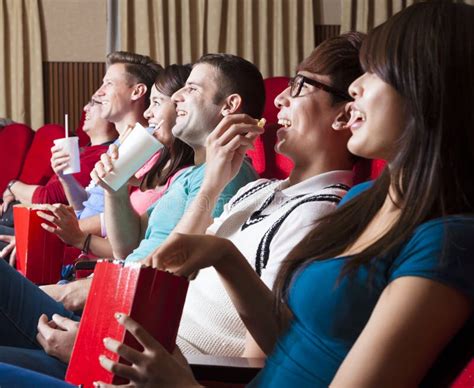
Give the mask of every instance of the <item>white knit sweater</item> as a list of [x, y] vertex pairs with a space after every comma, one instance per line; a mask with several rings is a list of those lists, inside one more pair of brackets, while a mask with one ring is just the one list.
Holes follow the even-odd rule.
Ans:
[[[334, 210], [339, 199], [345, 195], [346, 190], [340, 187], [327, 187], [340, 185], [351, 186], [353, 177], [352, 171], [334, 171], [313, 177], [288, 188], [288, 180], [271, 182], [263, 179], [250, 183], [240, 190], [225, 207], [223, 213], [208, 229], [208, 233], [213, 234], [230, 239], [254, 268], [257, 260], [257, 252], [263, 257], [269, 258], [267, 263], [262, 262], [261, 279], [271, 288], [281, 263], [290, 251], [314, 226], [316, 220]], [[179, 331], [177, 343], [184, 354], [209, 354], [227, 356], [240, 356], [244, 349], [246, 330], [226, 292], [214, 268], [208, 268], [201, 271], [196, 279], [190, 283]], [[242, 197], [243, 193], [248, 193], [260, 186], [265, 186], [250, 195]], [[275, 232], [275, 224], [283, 218], [281, 225]], [[242, 230], [244, 222], [247, 226]]]

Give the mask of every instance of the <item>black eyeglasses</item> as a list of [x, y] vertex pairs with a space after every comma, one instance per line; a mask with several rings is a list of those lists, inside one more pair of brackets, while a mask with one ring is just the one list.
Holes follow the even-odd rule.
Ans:
[[311, 79], [300, 74], [299, 74], [294, 77], [290, 79], [289, 83], [290, 91], [290, 96], [293, 98], [297, 97], [300, 95], [302, 88], [305, 83], [309, 84], [336, 96], [344, 100], [352, 100], [349, 94], [345, 92], [325, 84], [315, 80]]

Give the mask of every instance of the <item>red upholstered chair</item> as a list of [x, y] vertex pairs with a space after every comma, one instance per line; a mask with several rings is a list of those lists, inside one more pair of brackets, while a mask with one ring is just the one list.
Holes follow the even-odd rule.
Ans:
[[451, 386], [451, 388], [473, 388], [474, 386], [474, 359], [473, 357], [464, 369], [457, 377]]
[[0, 129], [0, 196], [5, 190], [7, 185], [10, 180], [18, 178], [26, 156], [34, 136], [34, 133], [31, 128], [24, 124], [13, 123]]
[[35, 135], [22, 168], [19, 180], [26, 184], [43, 185], [47, 183], [49, 179], [54, 173], [51, 167], [50, 158], [51, 160], [51, 148], [54, 144], [53, 142], [55, 139], [64, 137], [64, 129], [62, 126], [54, 124], [48, 124], [38, 129]]
[[79, 138], [79, 146], [82, 147], [86, 146], [90, 143], [90, 139], [88, 135], [83, 131], [83, 126], [85, 118], [85, 113], [86, 112], [82, 111], [79, 123], [76, 129], [76, 134]]
[[279, 127], [277, 118], [278, 110], [274, 104], [274, 100], [278, 94], [282, 92], [288, 85], [289, 77], [272, 77], [264, 80], [266, 95], [266, 99], [263, 116], [266, 120], [265, 131], [256, 141], [254, 150], [249, 150], [247, 154], [252, 159], [252, 163], [259, 175], [264, 178], [275, 178], [282, 179], [286, 178], [293, 167], [292, 161], [285, 157], [274, 152], [274, 147], [277, 139], [276, 132]]
[[378, 160], [360, 159], [354, 166], [353, 170], [354, 172], [354, 184], [358, 184], [369, 180], [373, 180], [377, 178], [381, 173], [385, 167], [386, 162], [382, 160]]

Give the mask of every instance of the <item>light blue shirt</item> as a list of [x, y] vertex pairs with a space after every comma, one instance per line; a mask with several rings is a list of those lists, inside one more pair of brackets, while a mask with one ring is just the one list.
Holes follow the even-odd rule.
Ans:
[[104, 212], [104, 190], [102, 187], [95, 185], [91, 185], [86, 188], [88, 195], [88, 199], [82, 203], [84, 207], [81, 211], [75, 212], [79, 219], [84, 219]]
[[[144, 237], [139, 246], [125, 259], [128, 261], [138, 261], [143, 259], [155, 250], [158, 246], [162, 244], [178, 223], [181, 218], [196, 196], [200, 189], [204, 178], [205, 164], [202, 165], [190, 167], [177, 178], [173, 182], [165, 193], [148, 211], [149, 217], [148, 226]], [[248, 183], [257, 179], [258, 175], [250, 164], [245, 160], [237, 176], [226, 186], [219, 199], [213, 211], [213, 218], [217, 217], [222, 213], [224, 204], [228, 202], [236, 193], [239, 189]]]
[[[81, 211], [76, 211], [76, 216], [80, 219], [84, 219], [104, 212], [104, 189], [96, 184], [92, 179], [90, 183], [85, 189], [88, 195], [88, 199], [82, 203], [84, 207]], [[120, 147], [120, 141], [117, 139], [109, 144], [114, 144]]]

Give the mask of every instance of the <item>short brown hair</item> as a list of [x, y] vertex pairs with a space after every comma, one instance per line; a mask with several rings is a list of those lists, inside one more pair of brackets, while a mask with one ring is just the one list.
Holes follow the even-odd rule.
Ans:
[[260, 118], [262, 114], [265, 102], [265, 89], [262, 75], [256, 66], [250, 62], [238, 56], [228, 54], [219, 53], [215, 54], [205, 54], [194, 64], [209, 64], [219, 71], [220, 88], [214, 102], [218, 103], [228, 96], [234, 93], [239, 94], [242, 98], [242, 111], [247, 114], [255, 118]]
[[149, 106], [149, 98], [151, 91], [151, 89], [158, 75], [164, 68], [150, 57], [134, 53], [122, 51], [116, 51], [107, 55], [107, 65], [118, 64], [124, 64], [127, 75], [130, 83], [144, 83], [147, 87], [147, 92], [145, 96], [145, 106]]

